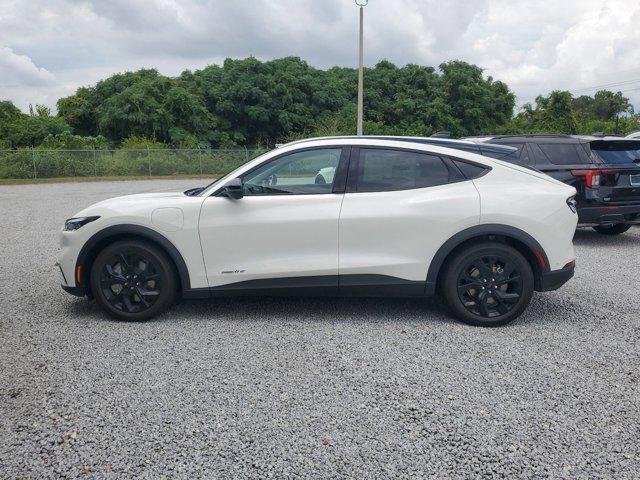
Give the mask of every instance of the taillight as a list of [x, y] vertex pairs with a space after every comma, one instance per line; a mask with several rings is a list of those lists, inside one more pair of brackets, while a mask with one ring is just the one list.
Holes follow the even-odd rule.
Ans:
[[571, 174], [575, 177], [584, 177], [586, 186], [589, 188], [597, 187], [603, 184], [603, 179], [604, 175], [609, 174], [615, 174], [618, 172], [615, 170], [610, 170], [591, 169], [587, 170], [571, 170]]

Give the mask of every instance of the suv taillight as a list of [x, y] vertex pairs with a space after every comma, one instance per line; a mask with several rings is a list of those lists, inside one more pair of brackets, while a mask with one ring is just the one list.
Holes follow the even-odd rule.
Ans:
[[584, 177], [586, 186], [589, 188], [597, 187], [604, 183], [602, 180], [604, 175], [609, 174], [614, 174], [617, 172], [614, 170], [610, 170], [591, 169], [587, 170], [571, 170], [571, 174], [575, 177]]

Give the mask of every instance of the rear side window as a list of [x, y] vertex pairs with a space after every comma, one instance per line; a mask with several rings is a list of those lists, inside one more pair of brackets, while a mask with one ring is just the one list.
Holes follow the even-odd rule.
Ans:
[[547, 144], [541, 143], [537, 143], [538, 147], [543, 153], [547, 161], [557, 165], [569, 165], [586, 163], [589, 161], [585, 157], [585, 153], [581, 145], [568, 143], [551, 143]]
[[356, 191], [361, 192], [392, 191], [422, 188], [446, 184], [453, 180], [458, 180], [454, 172], [452, 173], [440, 157], [423, 153], [404, 151], [380, 149], [360, 149], [356, 187]]
[[467, 179], [472, 179], [477, 178], [481, 176], [488, 171], [488, 168], [484, 167], [474, 164], [472, 164], [457, 160], [453, 160], [453, 161]]

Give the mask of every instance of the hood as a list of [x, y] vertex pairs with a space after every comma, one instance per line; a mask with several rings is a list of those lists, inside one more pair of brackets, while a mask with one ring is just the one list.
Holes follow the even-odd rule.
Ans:
[[196, 197], [188, 197], [182, 192], [156, 192], [152, 193], [135, 194], [115, 197], [100, 201], [86, 208], [74, 215], [76, 217], [92, 215], [104, 215], [108, 212], [119, 212], [119, 214], [135, 214], [149, 211], [162, 206], [179, 206], [183, 200]]
[[158, 192], [148, 193], [134, 194], [117, 197], [114, 198], [121, 199], [132, 199], [141, 198], [139, 199], [148, 198], [161, 198], [180, 197], [184, 197], [184, 192], [180, 191], [178, 192]]

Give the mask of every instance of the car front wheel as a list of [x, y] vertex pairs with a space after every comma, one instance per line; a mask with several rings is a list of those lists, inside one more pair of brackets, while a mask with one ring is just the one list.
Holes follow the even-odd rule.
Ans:
[[619, 223], [617, 224], [612, 224], [595, 226], [593, 228], [597, 233], [607, 235], [618, 235], [624, 233], [630, 229], [632, 225], [628, 224]]
[[100, 252], [93, 263], [90, 280], [93, 295], [99, 305], [112, 317], [127, 321], [144, 321], [156, 316], [173, 304], [177, 296], [178, 284], [174, 266], [165, 253], [153, 245], [143, 241], [133, 240], [126, 240], [113, 243]]
[[532, 269], [526, 259], [515, 249], [507, 245], [495, 243], [483, 243], [470, 246], [456, 253], [447, 264], [442, 279], [442, 292], [449, 307], [455, 316], [463, 322], [476, 326], [491, 327], [502, 326], [512, 321], [520, 315], [528, 305], [533, 295], [534, 281]]

